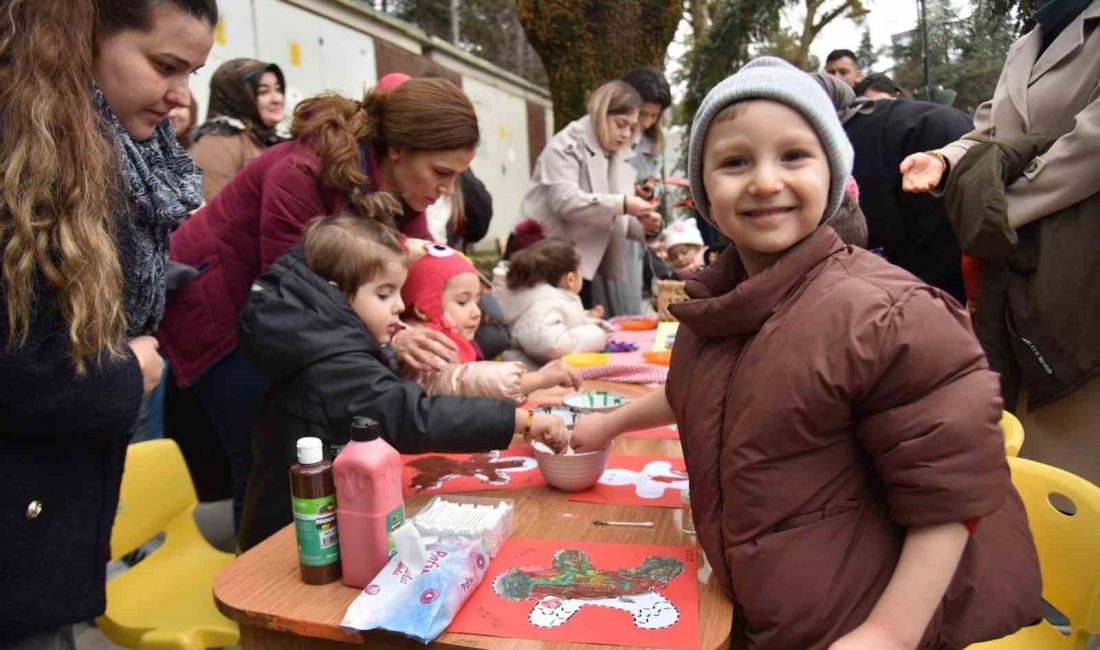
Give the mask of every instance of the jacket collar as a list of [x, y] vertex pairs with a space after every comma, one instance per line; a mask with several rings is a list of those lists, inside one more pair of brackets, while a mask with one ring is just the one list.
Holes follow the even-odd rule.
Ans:
[[[1033, 83], [1044, 74], [1081, 47], [1084, 41], [1084, 22], [1100, 18], [1100, 0], [1096, 0], [1066, 26], [1050, 45], [1038, 58], [1031, 69], [1028, 85]], [[1040, 41], [1040, 31], [1038, 27], [1031, 31], [1029, 37], [1034, 43], [1034, 51], [1037, 55]]]
[[711, 265], [698, 273], [686, 286], [690, 301], [670, 306], [671, 313], [701, 338], [720, 338], [750, 334], [758, 330], [783, 304], [790, 295], [807, 281], [807, 277], [826, 259], [844, 249], [844, 244], [831, 228], [820, 227], [791, 248], [769, 268], [754, 276], [747, 277], [735, 247], [731, 246]]
[[[600, 143], [590, 116], [586, 115], [571, 124], [575, 136], [583, 146], [588, 156], [586, 167], [590, 187], [593, 193], [622, 193], [628, 190], [633, 191], [633, 182], [636, 172], [630, 165], [624, 164], [635, 155], [632, 147], [626, 147], [608, 155]], [[610, 166], [615, 166], [616, 177], [613, 181], [609, 176]]]

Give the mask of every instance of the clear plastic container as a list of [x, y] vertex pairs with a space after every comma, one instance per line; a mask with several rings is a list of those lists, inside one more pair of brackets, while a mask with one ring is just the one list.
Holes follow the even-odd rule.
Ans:
[[[480, 538], [491, 557], [495, 557], [500, 548], [514, 530], [514, 500], [453, 495], [435, 496], [419, 510], [412, 520], [422, 536], [443, 537], [463, 537]], [[479, 512], [482, 520], [478, 522]]]
[[690, 496], [688, 488], [681, 491], [681, 516], [682, 520], [681, 525], [682, 532], [693, 535], [696, 533], [694, 525]]

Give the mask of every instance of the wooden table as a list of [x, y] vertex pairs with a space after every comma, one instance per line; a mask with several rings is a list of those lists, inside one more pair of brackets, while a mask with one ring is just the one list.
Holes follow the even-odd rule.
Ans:
[[[347, 649], [350, 643], [376, 648], [424, 648], [420, 643], [389, 633], [371, 632], [349, 635], [338, 624], [359, 590], [347, 587], [339, 581], [321, 586], [306, 585], [300, 581], [293, 526], [288, 526], [238, 558], [221, 573], [213, 588], [218, 609], [240, 625], [242, 649]], [[536, 489], [474, 493], [515, 500], [515, 537], [667, 545], [693, 545], [695, 537], [682, 533], [679, 509], [647, 508], [644, 515], [655, 523], [654, 529], [605, 528], [592, 525], [593, 520], [639, 519], [638, 507], [570, 502], [566, 494], [545, 486]], [[733, 607], [711, 575], [702, 552], [698, 553], [701, 649], [727, 648]], [[499, 650], [526, 648], [545, 650], [621, 650], [620, 646], [549, 642], [444, 633], [431, 646], [441, 648], [477, 648]], [[678, 441], [621, 437], [615, 443], [614, 453], [626, 455], [647, 455], [682, 456]], [[648, 391], [643, 386], [591, 381], [585, 383], [585, 390], [609, 390], [636, 397]], [[432, 497], [414, 496], [405, 499], [410, 516]], [[532, 396], [533, 400], [546, 401], [561, 395], [566, 391], [544, 391]]]

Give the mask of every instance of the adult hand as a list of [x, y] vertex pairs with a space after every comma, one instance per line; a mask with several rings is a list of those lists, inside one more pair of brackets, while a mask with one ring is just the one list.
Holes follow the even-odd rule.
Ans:
[[150, 394], [160, 383], [164, 368], [164, 362], [158, 351], [159, 343], [153, 336], [140, 336], [128, 341], [131, 350], [138, 362], [142, 374], [144, 395]]
[[419, 327], [406, 327], [395, 334], [391, 339], [391, 345], [399, 361], [403, 364], [416, 371], [438, 370], [448, 363], [454, 363], [457, 359], [457, 349], [453, 342], [445, 335], [438, 331]]
[[830, 645], [828, 650], [914, 650], [916, 646], [907, 644], [896, 638], [880, 626], [866, 622]]
[[663, 225], [663, 221], [660, 214], [656, 212], [651, 211], [646, 214], [638, 217], [644, 228], [647, 236], [651, 237], [657, 234], [661, 229]]
[[908, 156], [900, 163], [899, 170], [902, 175], [902, 189], [907, 192], [914, 193], [925, 193], [937, 187], [941, 181], [944, 171], [944, 164], [938, 157], [924, 153], [916, 153]]
[[609, 426], [609, 414], [596, 413], [588, 415], [577, 421], [574, 426], [571, 438], [571, 445], [575, 451], [594, 451], [605, 448], [614, 435]]
[[637, 196], [627, 196], [625, 202], [626, 213], [632, 216], [641, 217], [652, 212], [653, 204], [649, 201]]
[[652, 177], [641, 184], [635, 184], [635, 194], [639, 197], [650, 202], [655, 197], [656, 191], [656, 186], [658, 182], [658, 178]]

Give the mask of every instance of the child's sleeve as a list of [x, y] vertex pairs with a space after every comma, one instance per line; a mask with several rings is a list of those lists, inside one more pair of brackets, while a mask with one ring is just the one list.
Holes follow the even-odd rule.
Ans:
[[367, 353], [337, 355], [319, 363], [314, 370], [318, 373], [327, 420], [337, 426], [358, 415], [366, 415], [382, 424], [387, 441], [402, 453], [483, 451], [508, 448], [514, 431], [516, 405], [513, 401], [483, 397], [429, 396], [416, 382], [399, 380], [395, 374]]
[[595, 352], [602, 351], [606, 345], [607, 333], [600, 324], [585, 320], [584, 324], [573, 327], [567, 326], [565, 315], [559, 307], [547, 305], [542, 306], [536, 305], [519, 321], [513, 327], [513, 337], [517, 345], [528, 355], [536, 359], [550, 361], [575, 352]]
[[524, 364], [515, 362], [480, 361], [460, 364], [448, 364], [437, 372], [422, 377], [420, 383], [429, 396], [446, 395], [469, 397], [491, 397], [511, 400], [517, 403], [524, 403], [527, 399], [521, 388], [521, 379], [526, 371]]
[[878, 314], [856, 315], [863, 324], [852, 340], [856, 349], [848, 350], [856, 379], [855, 412], [857, 437], [869, 454], [886, 489], [892, 519], [905, 527], [968, 521], [988, 515], [999, 507], [1011, 488], [999, 420], [1002, 406], [998, 378], [988, 367], [983, 352], [971, 330], [967, 313], [945, 294], [929, 287], [920, 287]]

